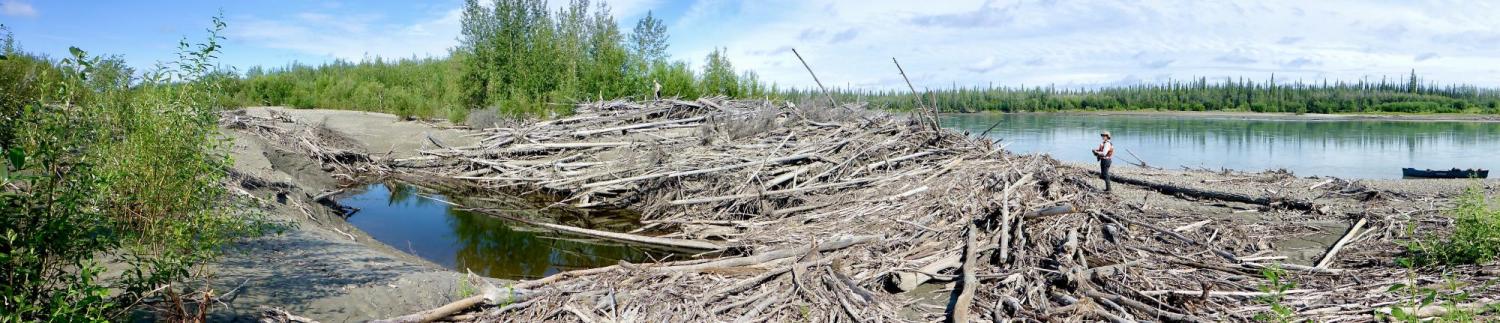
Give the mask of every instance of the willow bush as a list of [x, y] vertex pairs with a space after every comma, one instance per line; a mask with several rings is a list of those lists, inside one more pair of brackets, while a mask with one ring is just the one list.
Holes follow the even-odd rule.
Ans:
[[1399, 260], [1410, 265], [1444, 265], [1485, 264], [1500, 258], [1500, 209], [1490, 205], [1490, 200], [1481, 185], [1476, 183], [1457, 199], [1455, 208], [1449, 211], [1448, 215], [1453, 219], [1453, 231], [1445, 235], [1434, 235], [1413, 240], [1407, 244], [1407, 250], [1411, 257]]
[[[210, 75], [224, 24], [217, 17], [206, 41], [196, 44], [180, 43], [180, 61], [133, 81], [117, 57], [92, 57], [74, 47], [70, 57], [55, 62], [10, 48], [0, 66], [3, 79], [42, 80], [34, 84], [6, 88], [5, 103], [10, 141], [0, 148], [6, 155], [0, 186], [0, 264], [7, 268], [0, 275], [0, 321], [94, 321], [118, 319], [146, 299], [169, 299], [198, 292], [185, 283], [202, 275], [201, 267], [224, 253], [236, 239], [258, 235], [276, 227], [257, 214], [238, 213], [226, 188], [226, 170], [231, 165], [224, 139], [216, 129], [222, 94]], [[157, 312], [164, 319], [187, 320], [202, 314], [202, 309], [175, 308]], [[102, 281], [103, 262], [115, 262], [123, 272], [115, 280]]]

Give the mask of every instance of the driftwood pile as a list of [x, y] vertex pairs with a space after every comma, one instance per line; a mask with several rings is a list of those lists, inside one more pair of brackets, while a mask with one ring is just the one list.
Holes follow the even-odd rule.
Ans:
[[390, 169], [375, 161], [375, 158], [363, 152], [346, 138], [321, 124], [312, 124], [302, 123], [282, 113], [268, 109], [266, 115], [252, 115], [243, 110], [231, 110], [220, 114], [220, 124], [226, 128], [255, 135], [282, 148], [296, 151], [306, 155], [315, 160], [323, 170], [331, 173], [347, 183], [355, 183], [357, 177], [364, 175], [382, 176], [389, 173]]
[[[573, 116], [528, 124], [478, 130], [480, 145], [424, 151], [425, 156], [385, 161], [392, 168], [420, 176], [441, 176], [500, 191], [545, 192], [568, 197], [558, 207], [625, 207], [640, 211], [647, 227], [634, 233], [603, 232], [518, 218], [556, 230], [710, 255], [574, 271], [497, 288], [441, 309], [402, 317], [396, 321], [450, 320], [696, 322], [723, 321], [974, 321], [979, 320], [1246, 321], [1284, 305], [1297, 317], [1320, 321], [1371, 320], [1374, 312], [1407, 305], [1405, 311], [1439, 316], [1445, 309], [1414, 303], [1409, 291], [1390, 289], [1397, 284], [1430, 285], [1444, 277], [1475, 282], [1497, 274], [1491, 269], [1429, 274], [1400, 268], [1389, 262], [1345, 263], [1354, 245], [1390, 248], [1389, 235], [1368, 235], [1364, 217], [1317, 265], [1293, 265], [1248, 238], [1238, 227], [1215, 228], [1206, 222], [1177, 225], [1171, 215], [1134, 206], [1093, 189], [1098, 180], [1085, 170], [1069, 167], [1045, 156], [1011, 154], [993, 142], [938, 128], [934, 120], [870, 112], [858, 106], [810, 108], [783, 103], [705, 99], [695, 101], [602, 102], [580, 105]], [[1278, 212], [1329, 212], [1310, 202], [1243, 198]], [[1473, 284], [1451, 290], [1471, 294], [1466, 307], [1494, 302], [1495, 292]], [[1387, 232], [1409, 218], [1371, 214], [1366, 217]], [[1274, 283], [1262, 274], [1273, 271], [1296, 286]], [[1147, 187], [1179, 194], [1195, 194], [1178, 186]], [[672, 232], [653, 236], [639, 232]]]

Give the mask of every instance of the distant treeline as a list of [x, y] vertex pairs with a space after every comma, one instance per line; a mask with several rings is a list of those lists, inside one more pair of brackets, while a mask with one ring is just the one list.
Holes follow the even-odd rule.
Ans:
[[243, 78], [226, 80], [234, 101], [242, 105], [280, 105], [309, 108], [352, 109], [388, 112], [404, 116], [443, 117], [462, 122], [470, 111], [484, 110], [505, 114], [552, 115], [566, 113], [573, 103], [600, 98], [654, 98], [659, 83], [661, 97], [694, 98], [707, 95], [762, 96], [776, 91], [764, 85], [753, 71], [737, 73], [721, 48], [710, 53], [696, 72], [685, 60], [674, 60], [666, 54], [669, 44], [665, 23], [649, 12], [628, 35], [620, 30], [606, 4], [575, 0], [554, 13], [548, 10], [544, 0], [497, 0], [492, 7], [481, 6], [477, 0], [467, 0], [464, 6], [460, 43], [446, 58], [385, 60], [378, 58], [357, 63], [340, 61], [315, 67], [299, 65], [268, 69], [252, 67]]
[[[1461, 85], [1439, 85], [1422, 82], [1414, 72], [1404, 81], [1372, 81], [1303, 83], [1299, 81], [1288, 84], [1277, 82], [1273, 74], [1269, 80], [1258, 82], [1242, 78], [1211, 81], [1206, 78], [1184, 81], [1091, 89], [1070, 89], [1053, 87], [959, 87], [921, 92], [923, 106], [933, 106], [944, 112], [1000, 111], [1009, 112], [1084, 110], [1246, 111], [1251, 112], [1334, 113], [1392, 112], [1407, 113], [1500, 113], [1500, 89]], [[878, 107], [900, 110], [912, 109], [919, 103], [909, 89], [887, 90], [829, 89], [837, 100], [844, 101], [864, 101]], [[794, 100], [826, 100], [822, 92], [816, 89], [793, 89], [779, 93], [782, 98]]]

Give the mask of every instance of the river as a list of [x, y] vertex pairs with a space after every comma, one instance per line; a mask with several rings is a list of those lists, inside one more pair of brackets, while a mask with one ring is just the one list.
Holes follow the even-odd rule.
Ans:
[[979, 134], [993, 125], [998, 125], [987, 135], [1002, 140], [1009, 150], [1022, 153], [1046, 153], [1065, 161], [1094, 162], [1090, 151], [1099, 144], [1099, 130], [1110, 130], [1114, 137], [1117, 167], [1136, 160], [1131, 152], [1152, 166], [1175, 168], [1181, 166], [1254, 171], [1284, 168], [1300, 176], [1335, 176], [1344, 178], [1383, 179], [1401, 178], [1401, 167], [1444, 169], [1457, 167], [1493, 169], [1500, 165], [1500, 124], [1474, 121], [1405, 121], [1296, 117], [1219, 116], [1170, 114], [1154, 115], [1133, 114], [1111, 115], [1092, 113], [1036, 113], [1016, 114], [978, 113], [942, 115], [940, 120], [944, 126]]

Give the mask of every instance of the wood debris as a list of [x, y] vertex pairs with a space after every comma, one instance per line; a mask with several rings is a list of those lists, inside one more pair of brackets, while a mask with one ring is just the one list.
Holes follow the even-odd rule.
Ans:
[[[1280, 301], [1300, 317], [1317, 321], [1371, 320], [1376, 310], [1400, 305], [1411, 296], [1388, 288], [1414, 280], [1435, 284], [1441, 277], [1478, 282], [1493, 278], [1493, 265], [1443, 273], [1411, 272], [1389, 260], [1397, 249], [1391, 234], [1411, 222], [1411, 213], [1337, 194], [1323, 195], [1349, 203], [1336, 205], [1283, 196], [1288, 188], [1255, 194], [1217, 191], [1137, 178], [1120, 181], [1158, 192], [1190, 198], [1257, 205], [1267, 213], [1327, 216], [1361, 207], [1359, 222], [1316, 267], [1286, 262], [1254, 238], [1263, 228], [1160, 211], [1094, 189], [1092, 171], [1068, 166], [1046, 156], [1010, 154], [986, 138], [972, 138], [951, 130], [935, 130], [918, 118], [869, 111], [856, 104], [835, 108], [710, 98], [693, 101], [597, 102], [578, 105], [573, 116], [521, 126], [479, 129], [480, 145], [429, 150], [424, 157], [384, 161], [386, 167], [418, 177], [443, 177], [500, 192], [542, 192], [564, 196], [569, 208], [622, 207], [639, 211], [655, 232], [714, 232], [712, 241], [657, 236], [655, 243], [695, 245], [697, 250], [719, 250], [718, 258], [680, 259], [579, 270], [514, 285], [526, 293], [524, 302], [495, 302], [469, 307], [465, 319], [515, 321], [627, 321], [652, 322], [765, 321], [932, 321], [951, 317], [966, 320], [1248, 321], [1269, 310], [1266, 271], [1277, 267], [1297, 286], [1284, 292]], [[955, 281], [954, 302], [930, 302], [922, 286]], [[1473, 303], [1494, 302], [1497, 292], [1477, 285], [1461, 287]], [[309, 149], [311, 153], [337, 158], [337, 152]], [[1268, 186], [1291, 176], [1268, 178]]]

